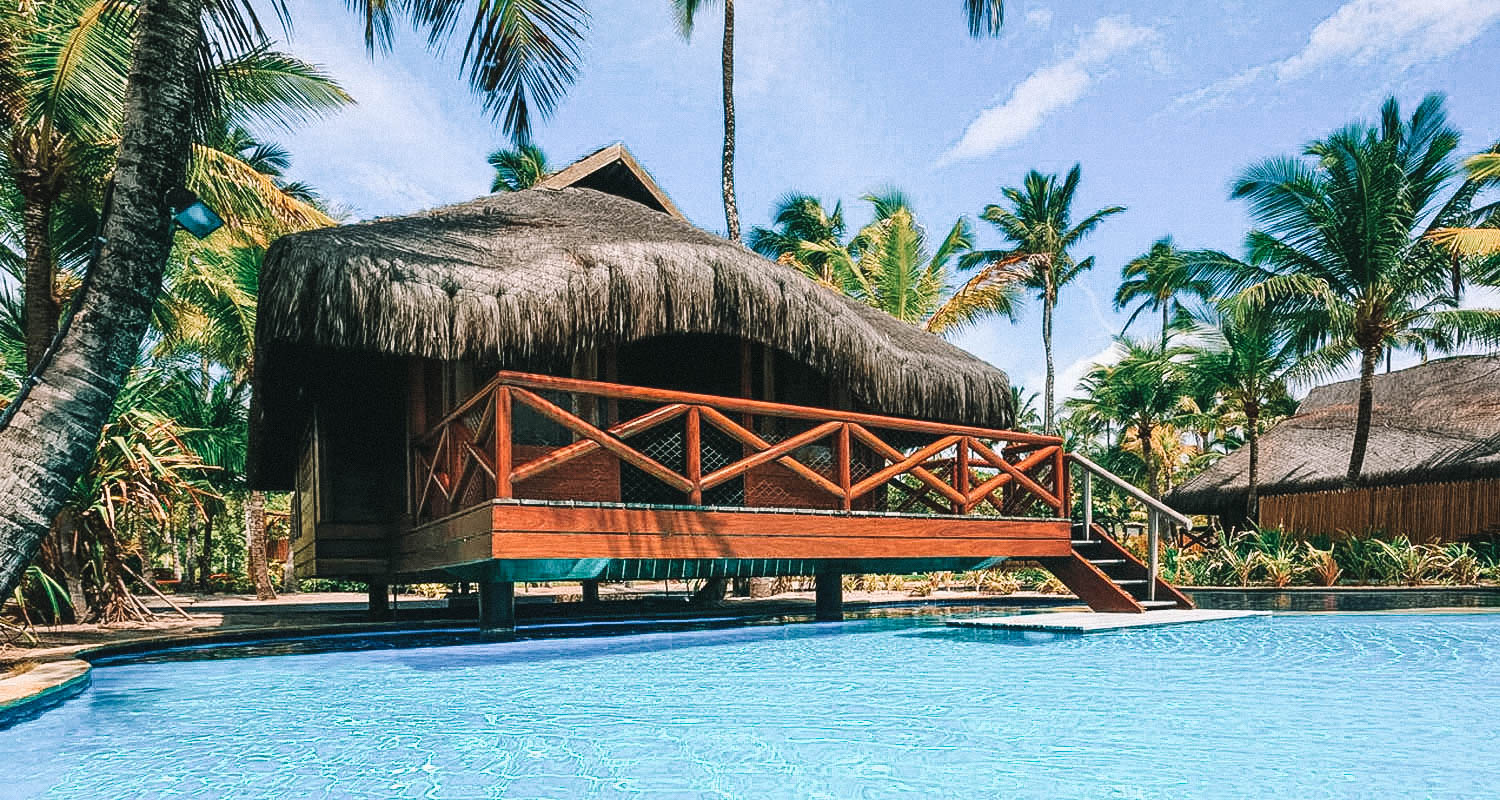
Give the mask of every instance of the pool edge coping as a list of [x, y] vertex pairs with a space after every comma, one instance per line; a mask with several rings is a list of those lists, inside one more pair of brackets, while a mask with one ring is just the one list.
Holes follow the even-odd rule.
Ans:
[[64, 702], [81, 693], [91, 684], [93, 665], [83, 658], [71, 657], [38, 663], [31, 669], [0, 679], [0, 728], [7, 727], [20, 719]]

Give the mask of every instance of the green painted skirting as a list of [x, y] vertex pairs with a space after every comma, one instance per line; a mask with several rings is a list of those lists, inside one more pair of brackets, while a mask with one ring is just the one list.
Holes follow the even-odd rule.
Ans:
[[466, 580], [494, 580], [524, 582], [595, 580], [614, 582], [638, 580], [686, 580], [690, 579], [809, 576], [825, 571], [835, 571], [847, 574], [906, 574], [939, 571], [962, 571], [996, 566], [1005, 559], [943, 558], [918, 559], [858, 559], [836, 560], [782, 559], [588, 559], [566, 560], [498, 560], [465, 566], [457, 575]]

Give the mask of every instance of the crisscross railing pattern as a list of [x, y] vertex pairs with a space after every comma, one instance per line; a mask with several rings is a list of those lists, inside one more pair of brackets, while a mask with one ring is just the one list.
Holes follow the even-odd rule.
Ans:
[[502, 372], [412, 443], [412, 515], [419, 524], [495, 499], [522, 498], [695, 506], [811, 509], [919, 514], [1065, 517], [1068, 481], [1061, 441], [1055, 437], [522, 373]]

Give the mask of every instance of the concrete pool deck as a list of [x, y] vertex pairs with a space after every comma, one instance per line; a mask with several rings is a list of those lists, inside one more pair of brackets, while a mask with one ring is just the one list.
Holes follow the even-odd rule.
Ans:
[[954, 627], [1081, 634], [1255, 617], [1270, 617], [1272, 612], [1254, 610], [1169, 609], [1142, 613], [1072, 612], [1043, 613], [947, 620], [945, 624]]

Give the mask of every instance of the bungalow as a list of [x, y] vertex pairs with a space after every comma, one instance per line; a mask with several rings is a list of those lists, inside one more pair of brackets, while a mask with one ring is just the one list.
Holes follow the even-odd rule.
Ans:
[[[1259, 448], [1259, 524], [1301, 532], [1339, 536], [1370, 531], [1409, 535], [1414, 541], [1448, 542], [1500, 534], [1500, 354], [1444, 358], [1375, 377], [1372, 428], [1361, 478], [1353, 487], [1344, 482], [1353, 439], [1358, 380], [1345, 381], [1314, 388], [1291, 417], [1279, 423], [1261, 438]], [[1243, 522], [1248, 486], [1249, 451], [1242, 447], [1171, 493], [1166, 502], [1183, 513], [1217, 515], [1231, 526]]]
[[[511, 625], [513, 582], [816, 575], [820, 617], [839, 618], [842, 573], [972, 569], [1015, 557], [1041, 560], [1096, 606], [1142, 611], [1158, 591], [1137, 578], [1115, 583], [1072, 546], [1067, 458], [1058, 438], [1008, 431], [1014, 415], [1005, 373], [964, 351], [690, 224], [622, 146], [612, 146], [546, 179], [541, 186], [417, 214], [289, 235], [271, 246], [263, 267], [252, 408], [251, 481], [259, 488], [296, 491], [292, 555], [298, 576], [350, 576], [368, 581], [377, 611], [388, 582], [464, 580], [479, 583], [483, 628]], [[1093, 553], [1121, 576], [1140, 564]], [[1187, 603], [1164, 583], [1162, 606]], [[1088, 546], [1112, 557], [1113, 544]]]

